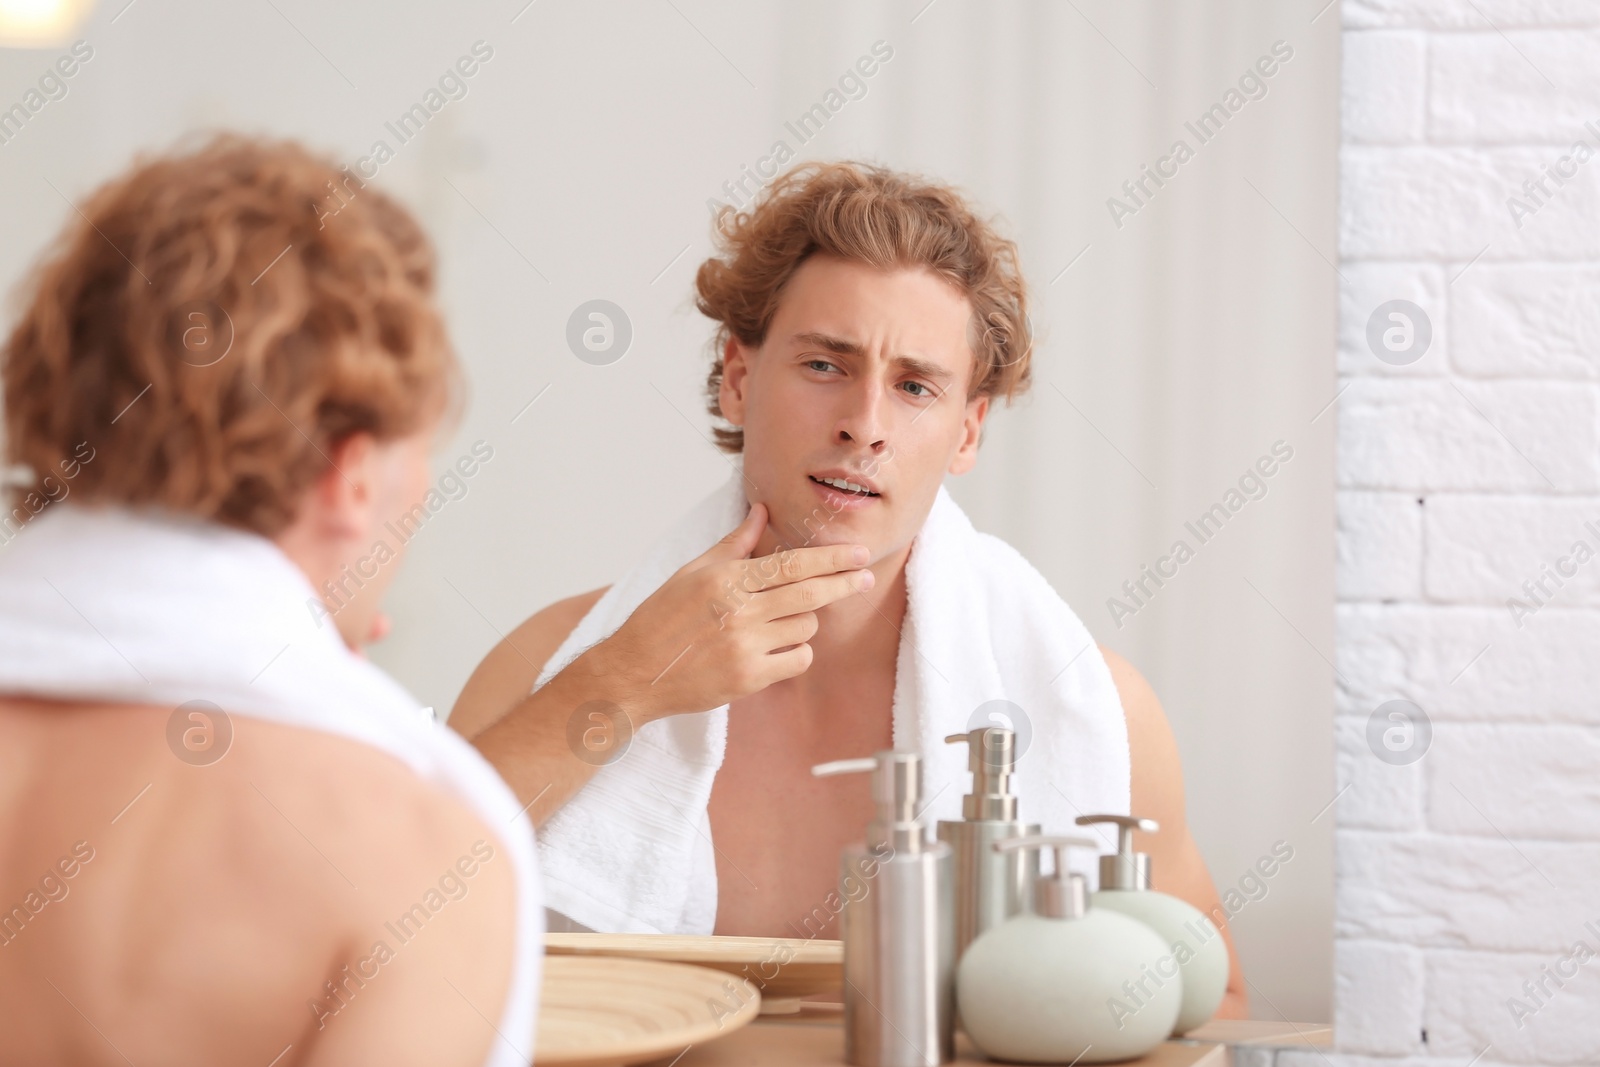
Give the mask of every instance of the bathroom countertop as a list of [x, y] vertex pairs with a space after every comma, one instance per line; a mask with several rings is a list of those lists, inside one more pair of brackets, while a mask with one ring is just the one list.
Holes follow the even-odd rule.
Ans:
[[[798, 1015], [764, 1016], [725, 1037], [686, 1050], [675, 1062], [674, 1067], [835, 1067], [843, 1063], [842, 1016], [836, 1012], [808, 1011]], [[1168, 1041], [1139, 1060], [1127, 1061], [1128, 1067], [1225, 1067], [1230, 1062], [1228, 1046], [1208, 1040]], [[957, 1032], [957, 1061], [971, 1063], [987, 1063], [962, 1033]], [[1280, 1024], [1272, 1032], [1281, 1033], [1285, 1028]]]
[[1189, 1032], [1187, 1039], [1200, 1041], [1238, 1045], [1287, 1047], [1294, 1046], [1332, 1049], [1332, 1027], [1325, 1023], [1274, 1022], [1255, 1020], [1213, 1020]]

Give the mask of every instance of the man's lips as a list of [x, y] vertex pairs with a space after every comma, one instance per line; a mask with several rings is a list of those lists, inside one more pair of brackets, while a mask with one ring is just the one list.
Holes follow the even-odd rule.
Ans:
[[876, 482], [859, 474], [854, 474], [841, 470], [827, 470], [807, 475], [811, 481], [849, 495], [872, 497], [881, 496], [881, 488]]
[[[878, 505], [882, 498], [878, 492], [866, 489], [856, 490], [841, 488], [824, 481], [813, 475], [808, 477], [810, 483], [832, 513], [851, 512]], [[861, 482], [852, 482], [853, 485], [860, 486]]]

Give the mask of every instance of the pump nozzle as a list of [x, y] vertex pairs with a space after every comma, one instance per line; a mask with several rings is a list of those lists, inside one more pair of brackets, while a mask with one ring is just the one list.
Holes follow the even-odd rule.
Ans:
[[1151, 886], [1150, 855], [1133, 851], [1133, 834], [1135, 830], [1148, 833], [1159, 830], [1159, 824], [1151, 819], [1110, 814], [1081, 815], [1075, 821], [1077, 825], [1109, 824], [1118, 827], [1118, 846], [1115, 855], [1103, 855], [1100, 859], [1100, 889], [1115, 889], [1149, 890]]
[[1053, 835], [1027, 835], [993, 842], [992, 848], [998, 852], [1038, 848], [1052, 848], [1055, 854], [1055, 868], [1052, 874], [1039, 876], [1034, 885], [1034, 912], [1042, 917], [1064, 919], [1081, 918], [1089, 905], [1086, 886], [1082, 876], [1068, 869], [1066, 857], [1069, 847], [1083, 847], [1098, 851], [1098, 843], [1091, 838]]
[[925, 843], [926, 829], [917, 817], [917, 807], [922, 791], [922, 772], [921, 757], [915, 753], [884, 749], [872, 757], [840, 760], [812, 766], [812, 776], [823, 777], [872, 771], [872, 792], [878, 815], [867, 827], [867, 846], [889, 845], [897, 852], [921, 852]]
[[972, 790], [963, 800], [963, 819], [975, 821], [1011, 821], [1017, 818], [1017, 797], [1011, 792], [1010, 778], [1015, 768], [1015, 731], [1000, 727], [981, 727], [964, 734], [952, 734], [945, 738], [946, 743], [967, 743], [969, 770], [973, 777]]

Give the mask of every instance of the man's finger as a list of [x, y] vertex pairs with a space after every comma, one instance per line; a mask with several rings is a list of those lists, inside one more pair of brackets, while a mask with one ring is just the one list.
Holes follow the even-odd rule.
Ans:
[[743, 521], [703, 554], [681, 569], [687, 571], [697, 570], [706, 565], [748, 558], [766, 529], [768, 512], [764, 504], [753, 504]]
[[813, 650], [807, 642], [785, 651], [772, 653], [765, 657], [766, 678], [768, 685], [800, 675], [810, 667], [813, 659]]
[[766, 590], [792, 583], [798, 583], [817, 576], [859, 569], [865, 566], [870, 558], [869, 550], [861, 545], [826, 545], [780, 550], [770, 555], [751, 559], [742, 566], [745, 587], [751, 591]]
[[856, 570], [843, 573], [821, 575], [763, 591], [752, 599], [750, 608], [754, 613], [753, 618], [764, 622], [813, 611], [851, 595], [871, 588], [875, 579], [871, 571]]
[[769, 651], [783, 650], [810, 641], [818, 631], [819, 621], [813, 612], [803, 612], [774, 620], [766, 624], [762, 631], [763, 641], [770, 645]]

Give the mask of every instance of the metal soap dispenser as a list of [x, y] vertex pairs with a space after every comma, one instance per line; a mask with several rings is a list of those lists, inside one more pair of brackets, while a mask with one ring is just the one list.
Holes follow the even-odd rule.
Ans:
[[1015, 770], [1016, 732], [1002, 727], [980, 727], [967, 733], [948, 736], [946, 743], [967, 743], [972, 790], [963, 800], [962, 821], [941, 820], [937, 825], [937, 837], [951, 846], [954, 856], [954, 952], [957, 965], [971, 941], [987, 930], [1026, 909], [1031, 888], [1039, 872], [1039, 852], [1031, 850], [996, 851], [992, 846], [997, 841], [1040, 833], [1039, 825], [1022, 823], [1017, 816], [1017, 798], [1011, 791], [1011, 777]]
[[812, 774], [821, 776], [870, 771], [877, 815], [867, 826], [865, 843], [845, 848], [841, 857], [840, 895], [843, 901], [841, 927], [844, 955], [845, 1060], [856, 1067], [932, 1067], [953, 1061], [953, 970], [951, 904], [952, 853], [948, 844], [928, 839], [926, 824], [917, 818], [922, 792], [922, 761], [916, 753], [885, 750], [870, 758], [835, 761], [813, 767]]
[[1150, 856], [1133, 850], [1133, 831], [1151, 833], [1159, 829], [1157, 821], [1129, 816], [1098, 814], [1076, 818], [1077, 825], [1114, 824], [1118, 829], [1118, 852], [1100, 857], [1099, 888], [1092, 898], [1096, 908], [1112, 909], [1136, 919], [1153, 929], [1169, 947], [1168, 967], [1175, 965], [1182, 978], [1182, 1006], [1171, 1033], [1176, 1037], [1211, 1019], [1225, 995], [1231, 964], [1222, 934], [1206, 915], [1183, 900], [1151, 889]]

